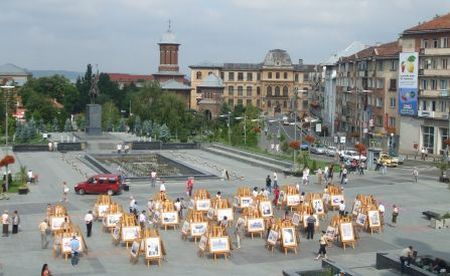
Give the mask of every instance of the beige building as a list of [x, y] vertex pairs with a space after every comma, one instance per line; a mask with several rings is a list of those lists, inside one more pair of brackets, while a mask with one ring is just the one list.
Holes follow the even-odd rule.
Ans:
[[219, 76], [223, 82], [224, 88], [222, 97], [224, 102], [233, 107], [239, 105], [245, 106], [252, 105], [258, 107], [265, 113], [269, 115], [280, 114], [286, 114], [292, 111], [291, 102], [294, 96], [294, 91], [298, 91], [297, 99], [294, 104], [297, 110], [301, 114], [307, 112], [309, 106], [310, 74], [314, 69], [314, 65], [304, 65], [301, 59], [298, 64], [293, 64], [289, 55], [285, 50], [277, 49], [269, 51], [262, 63], [235, 63], [213, 64], [200, 64], [190, 66], [191, 70], [191, 85], [192, 89], [191, 98], [191, 108], [198, 110], [198, 104], [202, 99], [202, 95], [197, 88], [202, 82], [206, 78], [211, 74]]
[[450, 69], [449, 65], [450, 57], [450, 13], [445, 15], [436, 17], [433, 19], [408, 29], [401, 34], [399, 42], [403, 52], [419, 52], [418, 92], [418, 105], [417, 116], [401, 116], [401, 125], [400, 150], [405, 153], [415, 153], [422, 148], [426, 148], [429, 154], [440, 154], [447, 150], [444, 142], [448, 137], [450, 106], [449, 101]]
[[398, 112], [397, 88], [399, 47], [398, 41], [369, 47], [350, 56], [340, 58], [337, 64], [336, 91], [336, 121], [337, 131], [346, 133], [350, 138], [354, 138], [354, 142], [361, 141], [373, 147], [382, 147], [385, 151], [392, 150], [396, 151], [398, 147], [398, 139], [400, 127], [400, 122]]

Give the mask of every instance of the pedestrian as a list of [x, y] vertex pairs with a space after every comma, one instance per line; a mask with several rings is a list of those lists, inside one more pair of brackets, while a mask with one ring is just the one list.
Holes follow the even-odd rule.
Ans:
[[241, 239], [244, 233], [244, 230], [245, 222], [243, 218], [239, 217], [236, 223], [235, 228], [234, 235], [235, 233], [236, 241], [236, 249], [240, 249], [241, 247]]
[[322, 257], [326, 260], [327, 260], [326, 249], [327, 243], [328, 237], [327, 239], [326, 232], [324, 231], [322, 231], [322, 234], [319, 241], [319, 246], [320, 246], [318, 254], [318, 256], [314, 259], [317, 260]]
[[397, 221], [397, 216], [398, 218], [399, 211], [398, 207], [394, 204], [392, 208], [393, 208], [392, 213], [392, 224], [395, 225], [396, 225]]
[[68, 200], [68, 193], [70, 190], [68, 186], [67, 185], [66, 181], [64, 181], [63, 184], [63, 193], [62, 197], [61, 202], [67, 202]]
[[317, 173], [316, 171], [317, 179], [317, 184], [321, 185], [322, 184], [322, 180], [323, 174], [321, 168], [318, 168]]
[[275, 206], [278, 204], [279, 194], [280, 196], [280, 191], [277, 185], [274, 189], [274, 196], [273, 203]]
[[266, 180], [266, 188], [271, 194], [272, 190], [271, 185], [272, 183], [272, 179], [271, 181], [270, 175], [267, 175]]
[[41, 248], [43, 249], [47, 248], [49, 242], [47, 238], [49, 234], [50, 230], [48, 224], [48, 220], [46, 219], [44, 219], [39, 225], [38, 227], [40, 232], [41, 238]]
[[340, 184], [342, 185], [347, 181], [344, 179], [347, 179], [348, 172], [347, 168], [344, 167], [342, 171]]
[[153, 211], [154, 203], [153, 199], [150, 198], [148, 201], [147, 206], [147, 211], [149, 215], [151, 215]]
[[344, 216], [345, 214], [345, 210], [346, 206], [343, 200], [342, 199], [339, 205], [339, 214], [340, 216]]
[[418, 178], [419, 174], [417, 167], [414, 167], [412, 174], [416, 183], [418, 182]]
[[421, 152], [421, 160], [425, 160], [426, 155], [426, 151], [425, 147], [422, 147]]
[[278, 177], [276, 172], [274, 172], [273, 175], [273, 183], [274, 187], [278, 187]]
[[92, 225], [94, 217], [93, 218], [92, 211], [89, 210], [87, 214], [86, 214], [84, 218], [86, 226], [87, 232], [87, 237], [90, 237], [92, 232]]
[[216, 200], [221, 200], [222, 198], [222, 196], [221, 191], [218, 191], [215, 196]]
[[166, 192], [166, 188], [163, 180], [161, 180], [160, 188], [160, 192]]
[[342, 178], [342, 174], [344, 169], [345, 169], [345, 164], [342, 162], [341, 161], [340, 167], [339, 178]]
[[178, 213], [179, 219], [180, 221], [182, 218], [182, 209], [181, 202], [179, 198], [177, 198], [174, 204], [175, 208]]
[[333, 179], [334, 172], [333, 171], [333, 165], [331, 165], [329, 169], [328, 179], [328, 183], [326, 184], [332, 183]]
[[258, 195], [258, 188], [256, 187], [254, 187], [252, 193], [253, 197], [257, 197]]
[[143, 211], [140, 213], [138, 218], [139, 224], [142, 230], [144, 230], [146, 225], [147, 218], [145, 210], [141, 210]]
[[193, 177], [189, 177], [186, 182], [186, 194], [190, 197], [192, 196], [192, 192], [194, 184], [194, 179]]
[[116, 147], [117, 149], [117, 154], [121, 154], [122, 149], [122, 145], [120, 142], [119, 145], [118, 143]]
[[364, 161], [360, 161], [359, 164], [358, 169], [359, 167], [359, 173], [360, 175], [364, 175], [365, 163]]
[[28, 183], [32, 183], [33, 181], [33, 173], [31, 169], [29, 169], [27, 173], [27, 175]]
[[15, 210], [12, 217], [12, 234], [17, 234], [18, 232], [18, 230], [20, 222], [20, 218], [18, 214], [18, 212], [19, 211]]
[[384, 221], [385, 207], [382, 203], [381, 201], [378, 207], [378, 209], [380, 216], [380, 220], [382, 228], [384, 225]]
[[405, 263], [406, 261], [406, 266], [409, 267], [412, 260], [413, 252], [413, 248], [412, 246], [408, 246], [408, 247], [402, 250], [401, 253], [400, 257], [401, 267], [401, 273], [403, 274], [405, 271]]
[[227, 231], [228, 225], [228, 220], [227, 216], [224, 216], [222, 220], [219, 221], [219, 226], [224, 228], [225, 230], [226, 231]]
[[77, 265], [79, 260], [79, 256], [80, 242], [77, 240], [75, 235], [74, 235], [71, 240], [70, 243], [72, 257], [71, 255], [71, 262], [72, 266], [73, 266]]
[[307, 239], [313, 239], [314, 235], [314, 234], [316, 219], [313, 215], [313, 212], [310, 212], [309, 216], [306, 218], [307, 224], [307, 229], [306, 227], [307, 235]]
[[3, 232], [2, 230], [3, 235], [1, 236], [5, 237], [8, 237], [9, 233], [9, 228], [10, 218], [8, 212], [8, 210], [4, 210], [4, 213], [2, 215], [2, 220]]
[[308, 173], [309, 173], [307, 169], [307, 166], [305, 166], [304, 170], [303, 168], [302, 179], [303, 185], [307, 185], [308, 183]]
[[157, 178], [157, 174], [155, 170], [152, 170], [150, 175], [151, 185], [152, 188], [155, 188]]
[[301, 206], [304, 202], [305, 198], [305, 192], [301, 192], [300, 199], [300, 204]]
[[330, 167], [326, 166], [324, 168], [323, 174], [325, 182], [326, 185], [328, 182], [329, 168]]
[[41, 270], [41, 276], [50, 276], [52, 275], [48, 267], [48, 264], [44, 264]]
[[384, 162], [384, 164], [381, 164], [381, 170], [383, 171], [381, 171], [384, 176], [387, 172], [387, 166]]
[[136, 201], [134, 197], [132, 196], [130, 196], [129, 208], [129, 212], [132, 213], [134, 213], [135, 209]]
[[48, 144], [48, 148], [51, 153], [53, 150], [53, 143], [50, 141]]

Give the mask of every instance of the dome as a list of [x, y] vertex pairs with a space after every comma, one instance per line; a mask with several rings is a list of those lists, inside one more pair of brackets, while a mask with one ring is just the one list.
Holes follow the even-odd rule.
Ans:
[[267, 53], [263, 63], [263, 66], [292, 66], [292, 62], [290, 57], [288, 53], [284, 50], [280, 49], [274, 49], [272, 50], [271, 50]]
[[175, 34], [169, 29], [163, 34], [159, 43], [160, 44], [177, 44]]

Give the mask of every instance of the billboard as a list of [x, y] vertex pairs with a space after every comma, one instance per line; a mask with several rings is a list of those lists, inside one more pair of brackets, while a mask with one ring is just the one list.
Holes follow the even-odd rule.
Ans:
[[399, 101], [398, 99], [399, 107], [399, 114], [402, 115], [416, 116], [418, 112], [418, 64], [419, 58], [417, 52], [402, 52], [399, 56], [399, 62], [398, 91]]

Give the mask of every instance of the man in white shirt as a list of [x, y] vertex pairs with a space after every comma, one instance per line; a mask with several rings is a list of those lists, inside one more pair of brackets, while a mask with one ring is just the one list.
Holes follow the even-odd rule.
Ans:
[[151, 174], [151, 187], [154, 188], [156, 183], [157, 175], [156, 171], [152, 171]]
[[1, 217], [3, 228], [3, 237], [7, 237], [9, 234], [9, 226], [10, 220], [8, 212], [8, 210], [4, 210], [4, 212]]
[[166, 188], [164, 182], [161, 182], [160, 187], [160, 192], [166, 192]]
[[275, 171], [273, 174], [273, 180], [274, 188], [278, 186], [278, 179], [277, 174]]
[[130, 213], [134, 213], [136, 205], [136, 201], [133, 196], [130, 196], [129, 211]]
[[27, 174], [28, 182], [31, 183], [32, 183], [33, 178], [33, 174], [32, 170], [28, 170]]
[[344, 216], [345, 214], [345, 209], [346, 207], [344, 202], [343, 199], [339, 205], [339, 215]]
[[145, 225], [146, 225], [147, 218], [145, 210], [144, 210], [140, 213], [138, 218], [141, 229], [145, 229]]
[[380, 201], [379, 207], [378, 205], [378, 210], [380, 215], [381, 225], [382, 227], [384, 224], [384, 219], [385, 207]]
[[261, 191], [263, 196], [268, 197], [269, 197], [269, 191], [263, 188]]
[[252, 192], [253, 197], [257, 197], [258, 195], [258, 188], [256, 187], [255, 186]]
[[94, 217], [93, 218], [92, 211], [87, 211], [89, 212], [85, 215], [84, 219], [86, 224], [87, 230], [87, 237], [90, 237], [91, 235], [92, 229], [92, 225]]

